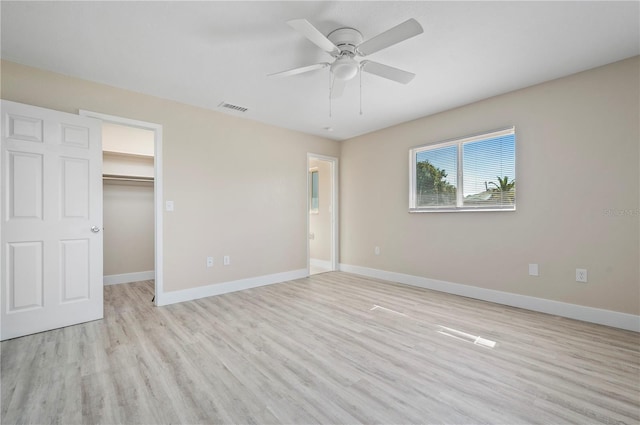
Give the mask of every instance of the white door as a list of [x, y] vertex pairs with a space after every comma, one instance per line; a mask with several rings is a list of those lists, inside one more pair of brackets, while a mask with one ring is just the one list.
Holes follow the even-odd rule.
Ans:
[[1, 340], [12, 338], [103, 318], [103, 265], [101, 154], [101, 124], [99, 120], [2, 100], [0, 107], [2, 120], [1, 173], [1, 273]]

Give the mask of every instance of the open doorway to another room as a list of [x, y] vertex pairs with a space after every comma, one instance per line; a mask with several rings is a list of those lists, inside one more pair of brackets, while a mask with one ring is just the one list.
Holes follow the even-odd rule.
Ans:
[[309, 274], [312, 275], [337, 270], [337, 222], [336, 218], [337, 202], [337, 158], [319, 156], [308, 154], [308, 191], [309, 195], [308, 204], [309, 208], [308, 231]]

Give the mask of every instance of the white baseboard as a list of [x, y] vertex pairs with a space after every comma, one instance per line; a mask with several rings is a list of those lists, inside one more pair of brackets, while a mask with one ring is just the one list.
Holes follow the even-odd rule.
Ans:
[[177, 291], [165, 292], [161, 294], [157, 294], [157, 305], [160, 306], [193, 300], [206, 297], [218, 295], [258, 287], [308, 277], [307, 269], [300, 269], [291, 271], [243, 279], [182, 290]]
[[340, 264], [341, 271], [357, 274], [365, 276], [419, 287], [481, 300], [569, 318], [633, 331], [640, 332], [640, 316], [596, 308], [567, 303], [534, 297], [443, 281], [405, 274], [345, 264]]
[[310, 258], [310, 266], [320, 267], [321, 268], [329, 270], [332, 268], [331, 263], [331, 261], [322, 260], [313, 258]]
[[111, 285], [118, 284], [135, 282], [155, 279], [155, 273], [152, 269], [152, 271], [137, 272], [121, 274], [113, 275], [109, 275], [103, 276], [103, 285]]

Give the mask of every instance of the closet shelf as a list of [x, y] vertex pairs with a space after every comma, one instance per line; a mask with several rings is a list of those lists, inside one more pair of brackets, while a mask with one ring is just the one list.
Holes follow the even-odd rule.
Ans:
[[103, 180], [114, 181], [125, 181], [146, 182], [154, 182], [154, 177], [140, 176], [116, 175], [118, 174], [103, 174]]
[[103, 155], [113, 156], [128, 157], [146, 159], [154, 161], [154, 155], [152, 154], [145, 154], [135, 153], [123, 152], [115, 151], [103, 150]]

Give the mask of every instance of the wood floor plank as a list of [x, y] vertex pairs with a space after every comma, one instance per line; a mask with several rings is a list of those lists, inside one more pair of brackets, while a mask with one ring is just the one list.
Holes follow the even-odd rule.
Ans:
[[356, 423], [521, 424], [554, 423], [599, 424], [640, 424], [640, 334], [339, 272], [333, 272], [289, 282], [157, 308], [152, 305], [153, 281], [105, 286], [105, 319], [1, 342], [1, 424], [195, 423], [208, 424], [352, 424]]

